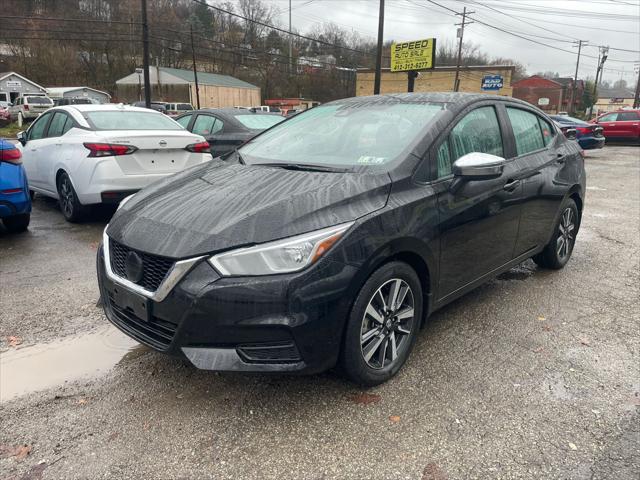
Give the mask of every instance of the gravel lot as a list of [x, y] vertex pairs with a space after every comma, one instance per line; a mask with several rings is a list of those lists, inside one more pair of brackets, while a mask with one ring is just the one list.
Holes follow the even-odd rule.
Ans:
[[[0, 479], [203, 478], [323, 479], [328, 478], [406, 478], [432, 480], [487, 478], [637, 479], [640, 474], [640, 330], [639, 326], [640, 234], [640, 147], [610, 147], [587, 154], [588, 188], [584, 218], [572, 259], [563, 272], [540, 271], [529, 261], [436, 313], [420, 335], [413, 354], [398, 378], [362, 393], [333, 373], [310, 377], [221, 374], [199, 371], [182, 361], [136, 346], [109, 329], [99, 307], [94, 263], [97, 244], [110, 212], [98, 212], [90, 224], [67, 225], [53, 201], [36, 198], [31, 230], [27, 234], [10, 236], [0, 231], [0, 375], [12, 383], [36, 374], [26, 387], [49, 384], [50, 388], [3, 400], [0, 409]], [[66, 352], [83, 349], [98, 363], [61, 361]]]

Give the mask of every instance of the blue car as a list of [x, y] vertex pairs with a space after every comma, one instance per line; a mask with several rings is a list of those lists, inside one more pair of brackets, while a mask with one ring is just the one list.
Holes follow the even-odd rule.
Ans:
[[595, 124], [591, 124], [579, 119], [573, 117], [562, 115], [553, 115], [549, 117], [554, 120], [565, 134], [568, 129], [576, 129], [576, 139], [580, 146], [583, 150], [604, 148], [605, 138], [603, 134], [603, 128]]
[[12, 143], [0, 138], [0, 217], [6, 229], [10, 232], [21, 232], [27, 229], [30, 221], [31, 201], [26, 174], [22, 164], [22, 159], [21, 151]]

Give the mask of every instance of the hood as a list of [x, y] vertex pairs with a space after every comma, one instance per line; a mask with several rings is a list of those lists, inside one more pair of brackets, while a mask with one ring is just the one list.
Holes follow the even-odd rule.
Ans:
[[106, 233], [113, 239], [134, 249], [153, 254], [179, 259], [279, 239], [354, 220], [386, 205], [391, 183], [389, 174], [343, 173], [296, 171], [273, 167], [230, 164], [221, 161], [207, 163], [163, 180], [141, 191], [115, 214]]

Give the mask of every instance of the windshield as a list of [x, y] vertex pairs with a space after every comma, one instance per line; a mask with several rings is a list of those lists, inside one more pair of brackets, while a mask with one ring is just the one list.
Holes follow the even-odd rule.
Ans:
[[124, 111], [96, 111], [86, 112], [86, 118], [96, 130], [183, 130], [181, 126], [163, 114], [151, 111], [144, 112], [122, 110]]
[[252, 140], [240, 149], [241, 154], [246, 163], [275, 163], [322, 164], [339, 166], [380, 165], [390, 162], [400, 155], [433, 120], [444, 107], [443, 103], [386, 103], [364, 101], [360, 103], [330, 104], [317, 107], [291, 118], [286, 122]]
[[273, 126], [279, 123], [284, 120], [284, 117], [276, 115], [245, 114], [247, 115], [236, 115], [235, 118], [246, 127], [250, 129], [260, 130], [264, 130]]
[[46, 97], [39, 97], [35, 96], [37, 97], [25, 97], [27, 101], [28, 104], [36, 104], [49, 105], [54, 104], [52, 100]]
[[177, 106], [176, 110], [183, 111], [188, 111], [193, 110], [193, 107], [191, 106], [193, 105], [181, 103], [183, 104], [177, 104]]

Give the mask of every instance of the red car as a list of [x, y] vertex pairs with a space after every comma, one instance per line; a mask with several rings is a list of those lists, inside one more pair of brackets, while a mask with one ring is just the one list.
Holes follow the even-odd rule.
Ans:
[[0, 102], [0, 127], [6, 125], [10, 123], [10, 117], [9, 110], [8, 111], [9, 104], [7, 102], [1, 101]]
[[640, 110], [635, 109], [633, 110], [619, 110], [621, 111], [607, 113], [600, 116], [593, 120], [592, 123], [596, 123], [604, 129], [604, 136], [609, 140], [631, 140], [640, 141]]

